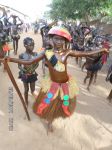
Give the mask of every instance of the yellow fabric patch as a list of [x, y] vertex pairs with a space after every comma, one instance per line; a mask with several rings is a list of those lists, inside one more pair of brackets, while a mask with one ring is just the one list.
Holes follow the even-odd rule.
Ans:
[[45, 54], [48, 60], [54, 55], [54, 52], [51, 50], [46, 50]]
[[60, 72], [66, 71], [65, 70], [65, 65], [59, 61], [58, 61], [56, 65], [55, 64], [54, 69]]

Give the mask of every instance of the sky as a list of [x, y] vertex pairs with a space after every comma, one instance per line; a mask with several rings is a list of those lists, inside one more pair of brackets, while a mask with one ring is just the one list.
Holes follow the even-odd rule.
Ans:
[[48, 5], [53, 1], [51, 0], [0, 0], [0, 4], [8, 6], [13, 8], [31, 17], [32, 20], [36, 18], [36, 17], [38, 18], [42, 18], [44, 11], [50, 10], [48, 9], [50, 8], [46, 6]]

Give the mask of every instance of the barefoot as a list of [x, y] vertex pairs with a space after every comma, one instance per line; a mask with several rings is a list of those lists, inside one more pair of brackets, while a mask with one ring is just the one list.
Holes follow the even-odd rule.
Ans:
[[35, 91], [31, 94], [33, 95], [35, 99], [37, 99], [38, 93], [39, 92]]
[[84, 71], [81, 67], [81, 71], [84, 72]]
[[107, 97], [107, 99], [109, 102], [110, 104], [112, 100], [110, 97], [109, 97]]
[[53, 131], [53, 127], [52, 123], [48, 123], [47, 134], [47, 136], [49, 132], [53, 132], [54, 130]]
[[17, 55], [17, 53], [18, 52], [14, 51], [14, 55]]
[[90, 91], [90, 89], [91, 88], [87, 87], [87, 90]]
[[94, 80], [93, 84], [96, 84], [96, 80]]
[[85, 79], [83, 82], [84, 86], [86, 83]]

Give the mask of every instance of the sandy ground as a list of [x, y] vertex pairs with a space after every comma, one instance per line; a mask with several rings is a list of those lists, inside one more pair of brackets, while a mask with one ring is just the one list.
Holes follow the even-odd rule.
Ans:
[[[77, 105], [75, 113], [71, 117], [64, 120], [60, 118], [54, 121], [53, 126], [54, 124], [54, 132], [47, 135], [46, 126], [43, 121], [38, 118], [32, 111], [32, 106], [34, 99], [29, 92], [29, 105], [28, 109], [31, 119], [30, 123], [27, 119], [23, 107], [17, 94], [6, 72], [3, 72], [3, 67], [0, 67], [1, 84], [0, 85], [0, 150], [112, 150], [112, 104], [109, 104], [106, 98], [111, 88], [111, 85], [105, 81], [106, 74], [101, 72], [100, 72], [98, 76], [97, 83], [91, 86], [91, 90], [89, 93], [86, 89], [86, 86], [82, 83], [85, 76], [86, 72], [81, 72], [80, 68], [75, 64], [74, 58], [69, 59], [68, 72], [76, 76], [78, 84], [80, 89], [80, 93], [77, 99]], [[34, 38], [36, 44], [35, 51], [41, 47], [41, 38], [39, 34], [35, 35], [31, 32], [27, 33], [21, 34], [21, 38], [19, 44], [19, 50], [18, 54], [25, 50], [23, 46], [23, 37], [30, 36]], [[17, 83], [23, 94], [23, 87], [22, 83], [18, 78], [18, 69], [17, 64], [11, 63], [10, 62], [10, 66]], [[40, 86], [40, 80], [42, 76], [41, 62], [37, 71], [39, 75], [39, 80], [36, 84], [36, 89], [39, 90]], [[11, 52], [11, 56], [15, 57], [12, 50]], [[13, 109], [13, 113], [11, 113], [11, 109]], [[9, 97], [12, 96], [12, 99]]]

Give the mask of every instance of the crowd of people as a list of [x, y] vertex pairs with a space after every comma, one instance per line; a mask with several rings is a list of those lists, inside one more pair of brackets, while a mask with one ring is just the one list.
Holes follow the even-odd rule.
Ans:
[[[20, 38], [19, 31], [19, 27], [24, 23], [17, 15], [12, 15], [8, 18], [4, 17], [4, 22], [0, 20], [0, 61], [4, 63], [4, 67], [6, 62], [18, 63], [19, 73], [19, 77], [23, 83], [24, 87], [24, 97], [26, 106], [28, 106], [28, 92], [30, 87], [31, 93], [35, 97], [35, 101], [33, 105], [33, 112], [41, 118], [44, 118], [48, 123], [48, 130], [53, 131], [52, 123], [55, 119], [60, 117], [65, 118], [71, 116], [75, 110], [76, 104], [76, 100], [79, 89], [74, 77], [68, 74], [67, 69], [67, 59], [70, 57], [75, 57], [78, 65], [80, 60], [80, 68], [81, 66], [83, 71], [84, 68], [87, 70], [87, 74], [84, 80], [84, 84], [89, 78], [89, 82], [87, 86], [87, 90], [90, 90], [90, 86], [94, 80], [95, 83], [98, 72], [107, 61], [109, 54], [110, 44], [108, 39], [104, 36], [100, 36], [94, 33], [91, 27], [86, 24], [81, 24], [77, 26], [75, 25], [69, 25], [69, 24], [58, 26], [58, 21], [56, 20], [50, 24], [46, 24], [40, 29], [40, 33], [42, 37], [42, 47], [43, 49], [41, 53], [33, 52], [34, 48], [35, 42], [31, 37], [25, 37], [23, 42], [24, 48], [25, 46], [25, 51], [16, 58], [12, 58], [12, 56], [9, 56], [9, 52], [10, 48], [8, 44], [10, 41], [9, 35], [11, 37], [13, 44], [14, 54], [17, 55], [18, 49], [18, 42]], [[40, 61], [42, 61], [42, 68], [44, 77], [42, 83], [39, 94], [36, 93], [35, 88], [35, 84], [37, 81], [38, 74], [36, 71], [36, 69], [38, 73], [38, 67]], [[110, 81], [112, 84], [112, 65], [111, 65], [107, 74], [106, 81]], [[37, 22], [34, 26], [34, 34], [38, 33], [39, 26]], [[112, 97], [112, 90], [107, 98], [111, 103]], [[81, 63], [82, 58], [86, 59], [83, 65]], [[45, 72], [45, 68], [48, 68], [49, 74]], [[13, 22], [10, 22], [10, 18], [12, 18]], [[8, 51], [8, 57], [6, 55]]]

